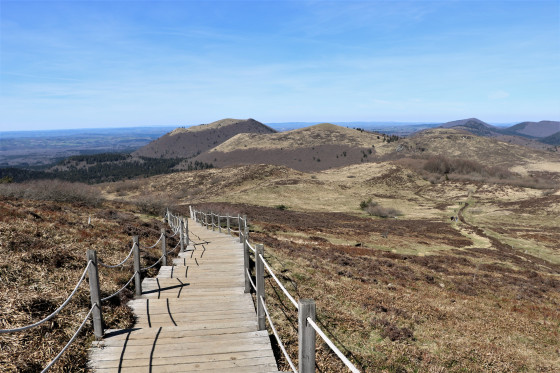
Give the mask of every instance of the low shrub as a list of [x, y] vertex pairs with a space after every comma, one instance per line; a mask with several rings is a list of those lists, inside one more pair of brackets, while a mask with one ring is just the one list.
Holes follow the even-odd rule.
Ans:
[[57, 180], [41, 180], [22, 183], [16, 183], [0, 184], [0, 196], [37, 200], [74, 203], [92, 206], [100, 206], [102, 199], [100, 192], [97, 188], [81, 183], [74, 183]]
[[376, 216], [384, 218], [394, 218], [394, 217], [402, 215], [402, 213], [398, 210], [394, 208], [389, 207], [385, 207], [376, 204], [376, 205], [372, 206], [368, 206], [365, 210], [368, 214], [372, 216]]
[[160, 198], [156, 196], [141, 196], [136, 199], [135, 204], [138, 208], [140, 212], [149, 215], [158, 216], [160, 217], [165, 215], [167, 208], [173, 209], [172, 203], [168, 200], [164, 198]]

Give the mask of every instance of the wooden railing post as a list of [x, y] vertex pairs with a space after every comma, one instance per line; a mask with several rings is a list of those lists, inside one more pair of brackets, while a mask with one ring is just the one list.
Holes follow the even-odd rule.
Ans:
[[221, 215], [220, 217], [219, 212], [217, 216], [217, 221], [218, 229], [219, 233], [222, 233], [221, 220]]
[[166, 243], [165, 228], [161, 228], [161, 242], [162, 260], [162, 264], [163, 266], [167, 266], [167, 258]]
[[208, 214], [206, 213], [204, 214], [205, 220], [205, 225], [208, 230]]
[[185, 230], [185, 245], [187, 248], [190, 242], [189, 236], [188, 223], [188, 218], [183, 218]]
[[183, 233], [183, 219], [179, 219], [179, 242], [181, 246], [181, 252], [184, 253], [185, 251], [185, 237]]
[[247, 216], [245, 215], [243, 215], [244, 228], [242, 229], [248, 228]]
[[133, 236], [133, 249], [134, 263], [134, 267], [135, 275], [134, 273], [135, 283], [135, 295], [141, 296], [142, 292], [141, 275], [140, 252], [139, 247], [139, 240], [138, 236]]
[[312, 326], [308, 323], [307, 319], [309, 318], [313, 321], [315, 321], [316, 313], [316, 307], [314, 299], [300, 299], [298, 302], [298, 349], [299, 371], [301, 373], [315, 373], [316, 333]]
[[264, 265], [261, 256], [264, 257], [264, 245], [258, 243], [256, 246], [256, 285], [257, 289], [256, 293], [257, 301], [257, 308], [258, 330], [265, 330], [266, 326], [266, 315], [264, 310], [263, 301], [265, 297], [264, 284]]
[[97, 340], [103, 338], [104, 330], [101, 305], [101, 301], [99, 283], [97, 259], [97, 255], [95, 250], [87, 250], [87, 256], [88, 264], [91, 259], [92, 263], [88, 270], [91, 303], [94, 308], [92, 312], [93, 324], [94, 330], [94, 334]]
[[247, 232], [243, 227], [242, 229], [241, 222], [241, 218], [238, 214], [238, 220], [239, 237], [240, 243], [243, 243], [246, 237], [247, 241], [248, 239], [248, 235], [245, 236], [241, 233], [246, 232]]
[[251, 286], [249, 278], [249, 256], [248, 235], [248, 229], [245, 229], [245, 232], [241, 233], [240, 231], [240, 237], [242, 237], [243, 244], [244, 258], [245, 285], [244, 292], [248, 294], [251, 290]]
[[211, 214], [211, 219], [212, 227], [212, 231], [215, 231], [214, 213], [212, 211]]
[[230, 216], [228, 212], [227, 219], [227, 231], [228, 235], [232, 234], [230, 232]]

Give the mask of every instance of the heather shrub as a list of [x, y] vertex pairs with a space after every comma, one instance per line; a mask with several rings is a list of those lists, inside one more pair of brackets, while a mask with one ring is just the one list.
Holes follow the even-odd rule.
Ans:
[[102, 200], [100, 192], [97, 188], [81, 183], [74, 183], [57, 180], [41, 180], [22, 183], [18, 183], [0, 184], [0, 195], [7, 197], [60, 202], [64, 202], [82, 204], [90, 206], [97, 206], [101, 204]]
[[402, 215], [402, 213], [398, 210], [394, 208], [388, 207], [384, 207], [380, 205], [376, 205], [372, 206], [368, 206], [365, 210], [368, 214], [372, 216], [376, 216], [384, 218], [394, 218], [394, 217]]

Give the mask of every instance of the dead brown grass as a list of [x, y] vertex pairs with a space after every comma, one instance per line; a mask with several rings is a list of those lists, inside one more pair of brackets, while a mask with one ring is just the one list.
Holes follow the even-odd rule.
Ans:
[[[73, 203], [0, 197], [0, 304], [0, 328], [4, 329], [27, 325], [42, 319], [56, 309], [70, 293], [86, 265], [86, 249], [97, 250], [99, 259], [108, 264], [115, 264], [121, 261], [131, 249], [131, 235], [139, 235], [141, 241], [151, 244], [160, 235], [160, 222], [142, 220], [131, 211], [135, 209], [116, 203], [93, 206], [79, 202]], [[0, 335], [0, 363], [2, 372], [38, 372], [55, 356], [71, 337], [87, 313], [90, 307], [88, 280], [79, 289], [75, 297], [64, 310], [50, 321], [37, 328], [17, 333]], [[51, 370], [55, 372], [85, 371], [87, 353], [92, 337], [92, 328], [89, 321], [79, 337]], [[129, 290], [103, 304], [103, 312], [107, 328], [123, 328], [132, 326], [134, 322], [132, 312], [125, 304], [133, 293]], [[100, 268], [100, 278], [102, 297], [110, 295], [128, 281], [132, 272], [130, 261], [124, 269], [110, 269]], [[143, 265], [152, 264], [159, 256], [159, 248], [148, 253]], [[87, 225], [90, 217], [92, 225]]]
[[[560, 369], [560, 330], [556, 327], [560, 322], [558, 307], [560, 303], [560, 265], [517, 250], [499, 240], [491, 239], [492, 249], [472, 247], [472, 242], [457, 240], [457, 248], [439, 252], [429, 256], [410, 255], [333, 242], [351, 236], [357, 240], [370, 234], [372, 229], [380, 233], [389, 226], [377, 226], [381, 222], [391, 223], [395, 230], [388, 236], [397, 235], [400, 242], [420, 240], [430, 244], [438, 244], [429, 230], [421, 231], [427, 222], [417, 222], [417, 236], [411, 223], [399, 234], [397, 220], [376, 220], [333, 213], [307, 213], [246, 205], [206, 204], [202, 206], [218, 211], [220, 207], [248, 214], [251, 224], [251, 239], [265, 244], [265, 255], [291, 293], [298, 298], [316, 299], [319, 323], [363, 372], [522, 372], [527, 371], [554, 372]], [[292, 358], [297, 356], [296, 312], [272, 280], [267, 281], [267, 301]], [[346, 370], [325, 344], [318, 340], [318, 366], [320, 372], [338, 372]], [[451, 239], [451, 232], [443, 232], [444, 225], [434, 230]], [[288, 367], [281, 357], [281, 368]], [[470, 229], [480, 229], [471, 225]]]

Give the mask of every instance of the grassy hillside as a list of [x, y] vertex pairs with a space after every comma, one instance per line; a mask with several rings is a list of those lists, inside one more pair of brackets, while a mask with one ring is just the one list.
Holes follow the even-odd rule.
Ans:
[[[535, 189], [512, 184], [494, 184], [484, 180], [468, 181], [453, 173], [430, 180], [436, 173], [422, 173], [423, 169], [400, 161], [362, 164], [308, 174], [284, 167], [265, 165], [253, 165], [175, 174], [133, 182], [127, 188], [125, 198], [135, 199], [143, 195], [170, 195], [183, 204], [195, 203], [199, 208], [214, 211], [247, 214], [251, 222], [251, 236], [254, 241], [264, 243], [266, 255], [289, 290], [299, 298], [310, 297], [316, 299], [319, 320], [338, 344], [364, 372], [444, 371], [449, 372], [557, 371], [560, 367], [559, 343], [560, 255], [558, 248], [560, 216], [560, 190], [556, 189]], [[297, 356], [297, 335], [293, 322], [297, 317], [271, 281], [267, 281], [268, 301], [292, 356]], [[318, 365], [325, 372], [343, 372], [342, 365], [320, 343]], [[397, 210], [396, 218], [384, 218], [368, 207], [373, 205]], [[115, 185], [107, 184], [104, 191], [112, 199], [116, 194]]]

